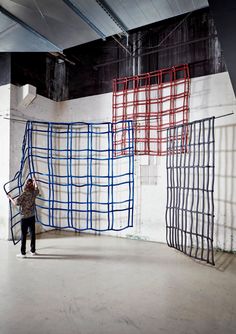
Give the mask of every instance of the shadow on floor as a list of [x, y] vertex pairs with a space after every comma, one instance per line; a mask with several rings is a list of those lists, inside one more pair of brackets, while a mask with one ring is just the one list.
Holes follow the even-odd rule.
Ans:
[[224, 272], [226, 269], [230, 267], [230, 266], [236, 258], [236, 255], [232, 253], [225, 252], [219, 251], [218, 250], [215, 254], [215, 261], [216, 263], [215, 268], [220, 271]]
[[[87, 234], [85, 233], [73, 231], [54, 230], [53, 230], [49, 231], [44, 231], [40, 233], [37, 234], [37, 239], [51, 239], [64, 238], [81, 237]], [[94, 235], [93, 233], [92, 235]]]

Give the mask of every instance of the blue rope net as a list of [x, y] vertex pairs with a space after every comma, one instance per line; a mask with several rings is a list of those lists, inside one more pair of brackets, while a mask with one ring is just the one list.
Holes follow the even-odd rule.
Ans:
[[[57, 229], [72, 229], [78, 231], [90, 230], [99, 231], [105, 231], [110, 230], [119, 231], [133, 226], [134, 186], [134, 158], [133, 129], [131, 121], [112, 123], [57, 123], [35, 122], [28, 121], [26, 125], [22, 148], [22, 156], [20, 168], [13, 179], [4, 185], [5, 192], [9, 186], [11, 195], [14, 199], [21, 193], [28, 177], [35, 176], [38, 181], [40, 192], [36, 202], [36, 221], [45, 226]], [[13, 244], [18, 242], [20, 238], [20, 213], [18, 208], [10, 204], [10, 219]], [[127, 137], [126, 146], [114, 147], [114, 139], [117, 134]]]

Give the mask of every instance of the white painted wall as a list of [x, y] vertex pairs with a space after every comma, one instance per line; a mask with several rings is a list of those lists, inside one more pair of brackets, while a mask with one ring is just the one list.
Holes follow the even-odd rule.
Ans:
[[112, 93], [104, 94], [70, 100], [63, 102], [58, 103], [60, 110], [59, 117], [60, 121], [65, 122], [83, 121], [84, 122], [104, 122], [108, 121], [108, 122], [112, 120]]
[[[0, 167], [0, 223], [0, 239], [8, 239], [9, 235], [8, 223], [9, 219], [9, 207], [8, 200], [3, 189], [3, 185], [9, 180], [10, 154], [10, 125], [9, 121], [3, 119], [3, 116], [0, 116], [0, 132], [1, 136], [0, 145], [1, 158]], [[0, 115], [8, 115], [9, 117], [10, 111], [10, 85], [4, 85], [0, 87]]]
[[194, 120], [211, 116], [219, 116], [233, 112], [233, 115], [215, 120], [215, 149], [216, 153], [215, 158], [215, 190], [214, 194], [215, 204], [215, 246], [230, 251], [236, 251], [236, 161], [236, 101], [228, 73], [223, 73], [217, 74], [204, 77], [200, 77], [192, 80], [192, 85], [190, 103], [190, 120]]
[[[220, 116], [234, 111], [234, 115], [216, 120], [216, 168], [215, 191], [215, 223], [215, 245], [226, 250], [236, 250], [236, 225], [235, 221], [236, 207], [235, 183], [236, 175], [235, 169], [236, 163], [236, 143], [235, 139], [236, 119], [236, 103], [228, 74], [227, 72], [191, 79], [190, 121], [213, 116]], [[135, 175], [135, 211], [134, 228], [117, 233], [110, 232], [111, 235], [154, 241], [165, 242], [165, 215], [166, 193], [166, 180], [165, 157], [146, 157], [140, 156], [135, 158], [136, 162]], [[112, 121], [112, 93], [105, 94], [71, 100], [59, 103], [51, 101], [38, 95], [27, 108], [23, 108], [19, 100], [19, 88], [11, 85], [11, 117], [16, 117], [36, 120], [62, 122], [82, 121], [87, 122]], [[21, 155], [21, 145], [25, 125], [11, 121], [11, 160], [10, 171], [11, 177], [19, 168], [19, 163]]]

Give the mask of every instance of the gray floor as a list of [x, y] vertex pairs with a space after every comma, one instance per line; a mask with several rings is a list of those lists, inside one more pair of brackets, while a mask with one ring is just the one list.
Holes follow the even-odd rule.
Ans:
[[200, 264], [163, 244], [153, 243], [102, 236], [97, 236], [54, 233], [50, 232], [42, 235], [37, 244], [41, 255], [36, 258], [16, 259], [19, 247], [5, 241], [0, 241], [0, 334], [137, 334], [171, 333], [180, 334], [203, 333], [225, 334], [236, 333], [236, 255], [221, 253], [216, 254], [216, 267]]

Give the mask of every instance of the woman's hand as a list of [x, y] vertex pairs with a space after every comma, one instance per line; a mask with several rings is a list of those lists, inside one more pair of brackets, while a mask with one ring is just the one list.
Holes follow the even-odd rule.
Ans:
[[38, 187], [38, 185], [35, 177], [34, 176], [32, 177], [33, 183], [33, 184], [36, 190]]
[[7, 194], [7, 196], [12, 203], [13, 205], [17, 205], [15, 200], [12, 198], [10, 194]]

